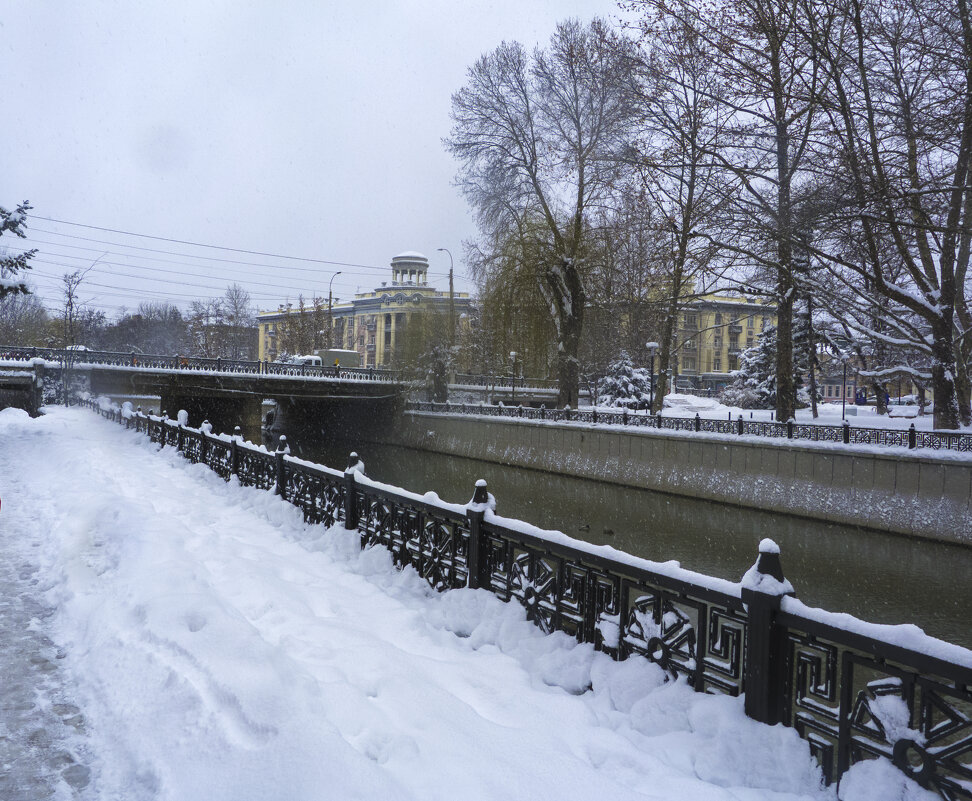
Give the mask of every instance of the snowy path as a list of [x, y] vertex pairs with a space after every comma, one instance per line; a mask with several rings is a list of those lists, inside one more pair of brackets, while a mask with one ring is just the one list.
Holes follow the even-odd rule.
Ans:
[[[790, 730], [759, 726], [742, 716], [740, 700], [696, 695], [680, 683], [663, 684], [660, 670], [640, 660], [617, 664], [562, 635], [546, 637], [526, 621], [519, 606], [503, 604], [484, 591], [434, 594], [412, 572], [396, 572], [382, 549], [360, 553], [354, 535], [304, 526], [296, 510], [265, 492], [225, 484], [206, 470], [84, 411], [57, 409], [35, 422], [12, 410], [0, 412], [0, 587], [5, 595], [0, 617], [0, 675], [18, 676], [4, 691], [4, 717], [15, 729], [0, 740], [0, 798], [20, 800], [4, 788], [30, 785], [23, 798], [216, 800], [585, 798], [787, 801], [837, 798], [833, 788], [823, 789], [805, 744]], [[873, 763], [868, 781], [844, 784], [844, 798], [917, 798], [890, 766]], [[8, 706], [33, 697], [39, 702], [20, 725]]]

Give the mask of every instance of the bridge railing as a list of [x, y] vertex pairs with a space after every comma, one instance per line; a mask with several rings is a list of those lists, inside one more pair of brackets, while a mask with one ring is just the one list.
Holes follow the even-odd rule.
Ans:
[[162, 447], [174, 447], [191, 461], [206, 464], [227, 480], [235, 474], [242, 485], [270, 489], [302, 510], [305, 521], [356, 530], [362, 547], [384, 545], [398, 567], [411, 566], [434, 589], [482, 588], [525, 607], [526, 616], [545, 632], [562, 631], [616, 659], [643, 658], [658, 664], [671, 680], [683, 680], [697, 691], [744, 696], [745, 714], [761, 722], [791, 726], [807, 741], [828, 782], [834, 781], [860, 760], [881, 756], [943, 799], [972, 799], [972, 651], [927, 636], [913, 626], [880, 626], [803, 605], [783, 576], [778, 547], [764, 539], [756, 563], [738, 584], [682, 569], [675, 563], [656, 563], [495, 515], [495, 502], [483, 481], [477, 481], [472, 500], [464, 506], [442, 502], [434, 493], [421, 495], [367, 479], [355, 453], [344, 472], [289, 457], [283, 436], [276, 452], [244, 442], [241, 438], [188, 427], [172, 420], [89, 399], [83, 402], [106, 417], [143, 432]]
[[82, 365], [100, 365], [160, 370], [200, 371], [280, 376], [296, 376], [308, 378], [335, 378], [364, 381], [397, 382], [401, 380], [400, 371], [381, 368], [358, 368], [293, 364], [251, 360], [242, 360], [174, 355], [158, 355], [129, 352], [98, 351], [85, 349], [20, 347], [0, 345], [0, 359], [19, 361], [28, 361], [35, 358], [77, 366]]
[[938, 430], [918, 431], [912, 423], [908, 429], [886, 429], [866, 427], [853, 427], [846, 421], [840, 426], [804, 423], [747, 420], [740, 416], [734, 420], [703, 419], [698, 413], [693, 417], [677, 417], [622, 410], [608, 412], [595, 408], [567, 409], [479, 404], [438, 403], [427, 401], [409, 401], [404, 408], [409, 411], [461, 414], [558, 422], [576, 422], [594, 425], [615, 425], [666, 430], [703, 432], [718, 434], [873, 446], [915, 448], [972, 452], [972, 433]]

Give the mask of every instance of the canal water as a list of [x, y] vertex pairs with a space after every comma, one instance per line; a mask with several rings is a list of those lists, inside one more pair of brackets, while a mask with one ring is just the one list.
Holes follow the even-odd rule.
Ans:
[[483, 477], [497, 500], [497, 512], [597, 544], [605, 544], [654, 561], [678, 560], [684, 568], [736, 581], [755, 561], [759, 540], [771, 536], [781, 547], [784, 572], [803, 602], [837, 612], [847, 612], [876, 623], [916, 623], [930, 635], [972, 648], [972, 547], [955, 546], [626, 487], [386, 445], [335, 443], [300, 446], [299, 439], [291, 448], [302, 457], [343, 469], [350, 449], [359, 451], [369, 477], [421, 493], [431, 490], [448, 502], [466, 502], [472, 497], [475, 480]]

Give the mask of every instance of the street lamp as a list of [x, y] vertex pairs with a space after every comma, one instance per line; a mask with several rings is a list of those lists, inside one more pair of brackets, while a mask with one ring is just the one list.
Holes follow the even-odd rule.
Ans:
[[845, 411], [846, 407], [847, 372], [847, 357], [842, 355], [843, 369], [843, 376], [841, 392], [842, 398], [842, 420], [846, 420], [846, 415]]
[[333, 325], [332, 312], [332, 286], [334, 278], [342, 273], [342, 271], [336, 271], [331, 277], [329, 282], [328, 299], [328, 325], [326, 343], [326, 349], [331, 351]]
[[649, 411], [650, 413], [654, 412], [653, 403], [654, 405], [654, 363], [655, 355], [659, 346], [657, 342], [650, 341], [645, 344], [648, 351], [650, 364], [649, 374], [650, 380], [650, 406]]
[[446, 248], [437, 248], [438, 251], [445, 252], [449, 255], [450, 260], [449, 279], [449, 293], [450, 315], [450, 346], [455, 346], [455, 313], [454, 296], [453, 273], [453, 257], [450, 251]]
[[511, 401], [515, 406], [515, 389], [516, 367], [516, 362], [517, 352], [511, 351], [509, 354], [512, 362], [511, 383]]

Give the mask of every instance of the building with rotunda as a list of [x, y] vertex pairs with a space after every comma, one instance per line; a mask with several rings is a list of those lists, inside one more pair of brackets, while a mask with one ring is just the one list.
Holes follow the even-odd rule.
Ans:
[[440, 291], [428, 284], [428, 258], [420, 253], [408, 251], [391, 258], [391, 282], [384, 281], [373, 291], [355, 294], [353, 300], [333, 303], [329, 312], [326, 298], [300, 310], [291, 304], [280, 306], [276, 311], [262, 312], [257, 316], [259, 332], [259, 359], [274, 361], [287, 351], [287, 328], [300, 323], [313, 324], [315, 336], [312, 349], [350, 350], [358, 353], [362, 367], [388, 367], [395, 362], [396, 351], [402, 357], [407, 331], [416, 329], [418, 320], [431, 314], [443, 315], [446, 320], [452, 313], [458, 327], [464, 325], [472, 308], [472, 300], [468, 293]]

